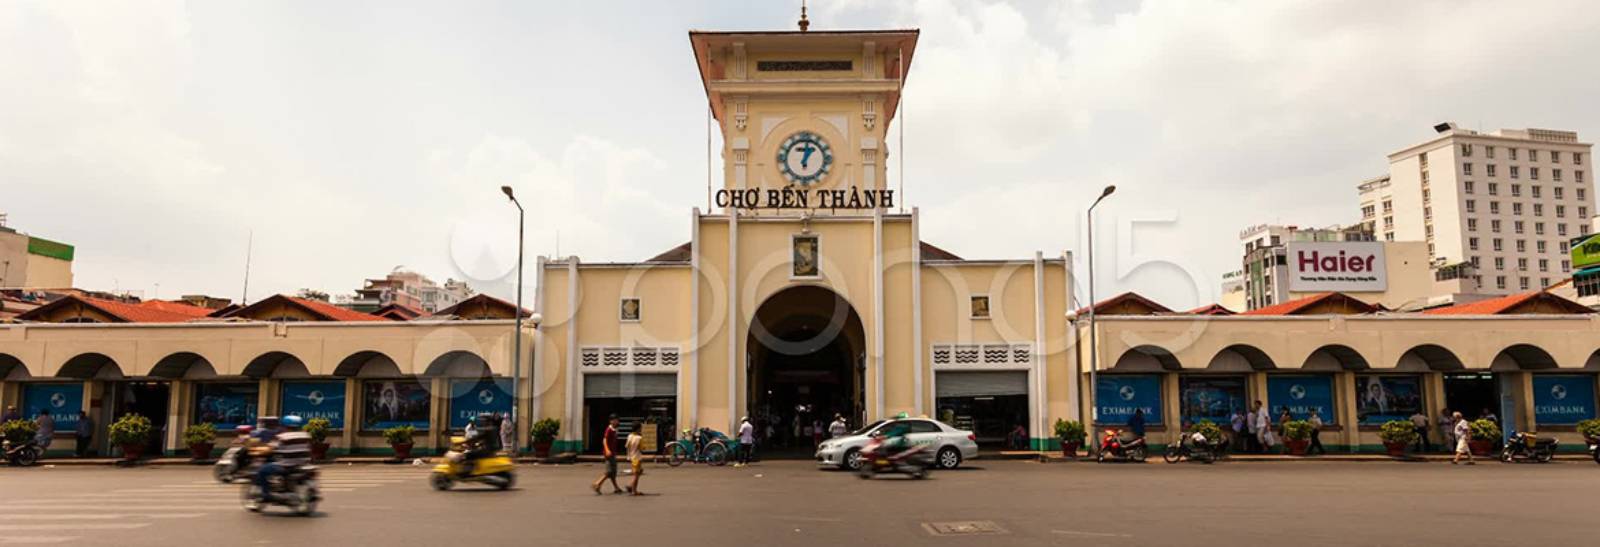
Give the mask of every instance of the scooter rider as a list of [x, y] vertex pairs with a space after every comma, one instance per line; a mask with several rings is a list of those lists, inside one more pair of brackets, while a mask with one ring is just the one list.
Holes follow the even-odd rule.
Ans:
[[501, 448], [497, 445], [499, 440], [498, 423], [494, 416], [490, 414], [479, 414], [474, 420], [470, 427], [466, 429], [463, 445], [463, 466], [467, 474], [471, 474], [475, 466], [477, 460], [491, 456]]
[[910, 431], [910, 427], [904, 422], [898, 422], [889, 426], [885, 431], [885, 436], [883, 444], [884, 454], [890, 455], [899, 453], [910, 448], [911, 444], [907, 436]]
[[263, 455], [268, 457], [268, 461], [261, 466], [256, 473], [254, 482], [264, 497], [272, 497], [269, 484], [271, 476], [285, 474], [294, 468], [309, 464], [311, 437], [299, 429], [304, 425], [304, 420], [299, 417], [290, 415], [281, 419], [280, 424], [282, 431], [276, 434], [266, 447], [262, 447]]

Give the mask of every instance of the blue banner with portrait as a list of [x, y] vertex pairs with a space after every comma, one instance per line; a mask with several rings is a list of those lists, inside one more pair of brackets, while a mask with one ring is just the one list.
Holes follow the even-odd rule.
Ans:
[[227, 431], [232, 430], [241, 425], [253, 425], [256, 420], [258, 408], [259, 382], [249, 382], [247, 383], [199, 383], [195, 385], [195, 407], [193, 423], [212, 423], [218, 430]]
[[1357, 407], [1359, 422], [1363, 425], [1380, 425], [1388, 421], [1407, 420], [1413, 415], [1419, 413], [1427, 414], [1423, 409], [1422, 377], [1413, 375], [1358, 375], [1357, 379]]
[[1182, 376], [1180, 380], [1180, 414], [1185, 424], [1194, 424], [1207, 419], [1215, 424], [1228, 424], [1234, 412], [1247, 412], [1246, 391], [1246, 381], [1244, 376]]
[[54, 421], [56, 431], [72, 432], [77, 426], [79, 414], [83, 409], [83, 383], [24, 383], [22, 390], [23, 399], [22, 418], [31, 420], [35, 418], [41, 410], [48, 411]]
[[378, 430], [409, 425], [419, 430], [427, 430], [430, 424], [431, 397], [428, 388], [423, 384], [414, 380], [397, 379], [368, 381], [363, 384], [363, 405], [362, 430]]
[[1533, 386], [1535, 422], [1539, 425], [1576, 425], [1579, 421], [1596, 418], [1596, 402], [1595, 377], [1591, 375], [1555, 375], [1535, 374], [1532, 381]]
[[481, 414], [509, 414], [512, 410], [511, 381], [507, 379], [455, 380], [451, 382], [450, 412], [449, 427], [455, 429], [464, 428], [475, 417]]
[[1287, 407], [1293, 420], [1307, 420], [1314, 410], [1325, 424], [1337, 424], [1337, 415], [1334, 410], [1333, 377], [1325, 375], [1269, 375], [1267, 383], [1267, 404], [1273, 410], [1272, 414], [1276, 415], [1283, 408]]
[[315, 418], [328, 419], [331, 429], [343, 429], [345, 420], [346, 384], [342, 381], [324, 381], [322, 382], [287, 382], [282, 384], [281, 411], [283, 415], [296, 415], [308, 420]]
[[1136, 411], [1144, 411], [1146, 425], [1161, 425], [1163, 421], [1161, 386], [1161, 377], [1157, 375], [1099, 375], [1097, 382], [1095, 397], [1098, 413], [1098, 423], [1104, 425], [1126, 425]]

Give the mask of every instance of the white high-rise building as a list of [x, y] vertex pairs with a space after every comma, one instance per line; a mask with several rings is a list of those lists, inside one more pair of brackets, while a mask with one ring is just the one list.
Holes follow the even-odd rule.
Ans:
[[1457, 128], [1453, 123], [1436, 125], [1437, 137], [1389, 154], [1389, 174], [1359, 184], [1362, 220], [1381, 241], [1424, 240], [1437, 267], [1469, 262], [1475, 266], [1479, 290], [1495, 295], [1546, 288], [1570, 277], [1569, 240], [1590, 232], [1594, 201], [1592, 144], [1580, 142], [1576, 132], [1539, 129], [1507, 129], [1486, 133]]

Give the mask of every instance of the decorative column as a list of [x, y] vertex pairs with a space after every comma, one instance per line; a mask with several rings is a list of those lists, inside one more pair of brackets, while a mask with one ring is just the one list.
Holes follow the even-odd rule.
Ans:
[[344, 406], [344, 422], [340, 434], [340, 440], [345, 454], [355, 454], [358, 450], [358, 433], [360, 429], [361, 418], [358, 414], [360, 407], [360, 382], [355, 378], [344, 378], [345, 387]]

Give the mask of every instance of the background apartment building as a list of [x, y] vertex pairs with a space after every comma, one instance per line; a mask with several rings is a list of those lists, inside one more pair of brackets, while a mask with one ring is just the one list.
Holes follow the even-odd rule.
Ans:
[[70, 288], [73, 282], [72, 265], [76, 249], [71, 245], [29, 235], [8, 226], [5, 213], [0, 213], [0, 288]]
[[[1292, 285], [1290, 246], [1296, 243], [1325, 242], [1376, 242], [1375, 234], [1364, 224], [1320, 228], [1303, 228], [1291, 225], [1256, 225], [1240, 231], [1240, 242], [1243, 250], [1242, 274], [1233, 279], [1224, 278], [1223, 305], [1242, 300], [1243, 310], [1253, 310], [1314, 295], [1322, 291], [1296, 291]], [[1382, 241], [1381, 245], [1385, 265], [1383, 290], [1369, 291], [1352, 290], [1347, 293], [1370, 303], [1379, 304], [1389, 309], [1420, 309], [1474, 300], [1479, 291], [1473, 281], [1470, 265], [1442, 266], [1435, 264], [1423, 241]]]
[[472, 296], [474, 291], [463, 281], [449, 279], [442, 285], [419, 273], [397, 268], [382, 279], [366, 279], [363, 288], [355, 290], [354, 297], [341, 297], [340, 305], [357, 311], [371, 313], [390, 305], [397, 305], [424, 312], [431, 313], [450, 307]]
[[1436, 125], [1437, 137], [1389, 154], [1389, 175], [1362, 182], [1359, 187], [1363, 224], [1384, 241], [1424, 241], [1435, 265], [1442, 268], [1464, 263], [1473, 264], [1476, 284], [1487, 294], [1505, 294], [1548, 287], [1571, 277], [1572, 265], [1568, 255], [1570, 239], [1590, 233], [1594, 207], [1591, 144], [1579, 142], [1577, 132], [1539, 129], [1504, 129], [1488, 133], [1457, 128], [1453, 123]]

